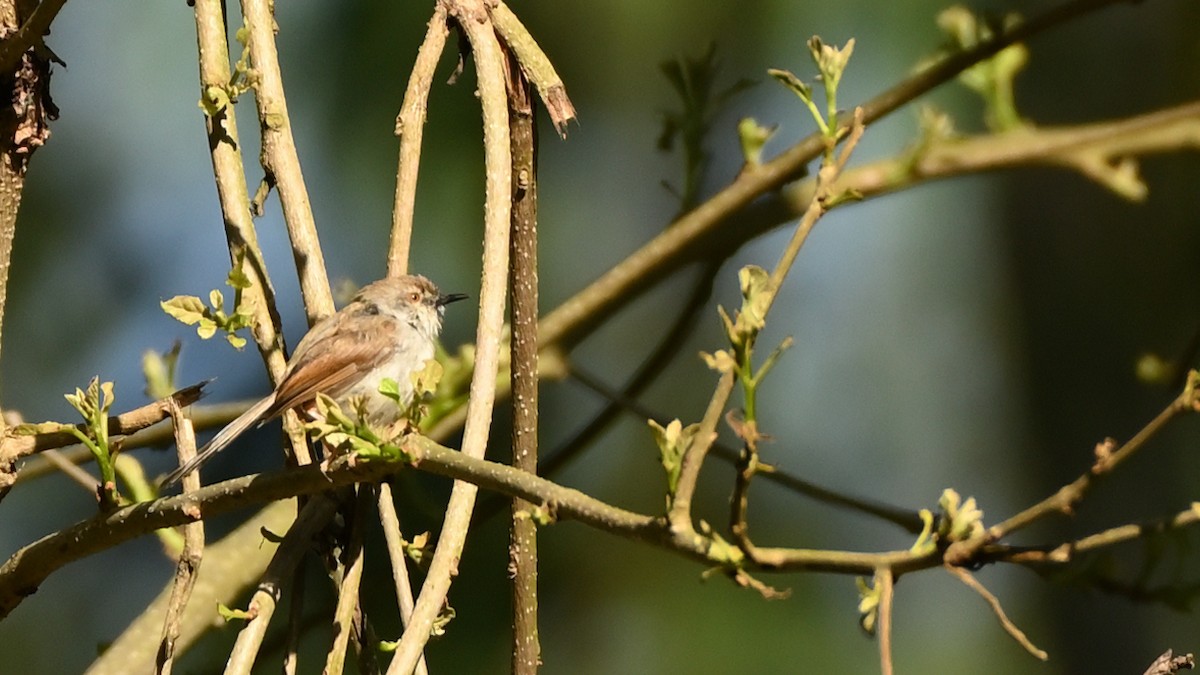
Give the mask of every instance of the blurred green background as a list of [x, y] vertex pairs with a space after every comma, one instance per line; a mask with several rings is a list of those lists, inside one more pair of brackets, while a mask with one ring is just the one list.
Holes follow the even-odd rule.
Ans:
[[[1077, 175], [1040, 168], [941, 182], [841, 209], [822, 222], [802, 253], [761, 344], [797, 339], [762, 394], [762, 427], [776, 438], [765, 459], [824, 485], [914, 508], [933, 505], [945, 486], [978, 498], [990, 524], [1041, 498], [1085, 470], [1098, 440], [1130, 437], [1175, 394], [1137, 381], [1134, 364], [1143, 352], [1177, 358], [1198, 330], [1200, 163], [1194, 152], [1146, 159], [1147, 202], [1130, 205]], [[183, 2], [68, 3], [46, 41], [70, 66], [56, 71], [52, 91], [63, 115], [32, 165], [17, 235], [0, 373], [1, 400], [31, 420], [72, 418], [62, 395], [97, 374], [116, 382], [120, 410], [143, 403], [140, 354], [184, 340], [180, 383], [214, 377], [212, 401], [262, 395], [267, 388], [257, 355], [199, 339], [158, 310], [160, 299], [220, 287], [229, 266], [199, 108], [193, 17]], [[580, 114], [564, 143], [543, 122], [540, 172], [542, 309], [551, 309], [662, 229], [679, 206], [662, 181], [679, 186], [681, 157], [655, 149], [663, 113], [678, 107], [658, 64], [716, 45], [723, 81], [757, 80], [716, 119], [705, 195], [731, 180], [741, 163], [733, 127], [745, 115], [781, 127], [768, 155], [813, 130], [793, 95], [765, 77], [770, 66], [812, 76], [803, 42], [815, 33], [832, 43], [858, 40], [840, 98], [849, 107], [897, 81], [942, 41], [933, 22], [941, 1], [514, 3], [557, 67]], [[858, 631], [853, 578], [810, 574], [765, 577], [793, 595], [770, 603], [669, 554], [566, 523], [542, 530], [542, 640], [546, 673], [805, 673], [878, 671], [877, 646]], [[294, 130], [332, 278], [364, 283], [383, 275], [395, 170], [394, 118], [432, 3], [278, 3], [279, 43]], [[899, 672], [1136, 673], [1166, 649], [1197, 651], [1200, 623], [1192, 614], [1003, 566], [977, 574], [1051, 661], [1039, 664], [1008, 639], [977, 595], [938, 571], [904, 577], [897, 588], [895, 656]], [[1043, 126], [1098, 121], [1192, 100], [1200, 91], [1200, 3], [1160, 0], [1110, 9], [1038, 38], [1017, 90], [1021, 113]], [[0, 672], [77, 672], [156, 595], [173, 570], [150, 537], [65, 567], [0, 626]], [[481, 137], [471, 75], [447, 88], [453, 58], [446, 56], [433, 91], [418, 206], [413, 267], [449, 290], [477, 294], [482, 204]], [[1016, 543], [1041, 544], [1183, 509], [1197, 497], [1197, 420], [1184, 418], [1154, 440], [1145, 454], [1095, 491], [1077, 514], [1020, 534]], [[504, 672], [508, 667], [505, 525], [492, 518], [471, 539], [450, 599], [459, 616], [429, 651], [433, 673]], [[908, 548], [911, 536], [760, 483], [751, 496], [755, 536], [763, 544], [867, 550]], [[627, 416], [556, 480], [623, 506], [650, 512], [661, 508], [664, 482], [646, 423]], [[722, 270], [711, 306], [667, 372], [642, 400], [661, 414], [699, 420], [715, 379], [694, 354], [723, 346], [714, 304], [737, 305], [736, 269], [747, 263], [773, 266], [788, 232], [781, 230], [745, 246]], [[641, 359], [690, 286], [691, 269], [650, 292], [573, 353], [578, 365], [618, 386]], [[0, 508], [0, 555], [96, 512], [93, 497], [57, 475], [15, 489]], [[1194, 534], [1160, 543], [1156, 568], [1139, 544], [1091, 564], [1182, 605], [1199, 581]], [[259, 226], [291, 345], [304, 333], [303, 314], [275, 198]], [[604, 402], [577, 383], [545, 385], [542, 434], [544, 453], [582, 426]], [[915, 135], [917, 113], [911, 106], [870, 127], [856, 160], [895, 155]], [[434, 528], [444, 480], [402, 478], [406, 524]], [[368, 609], [384, 637], [398, 635], [385, 560], [376, 546], [368, 556], [366, 585], [380, 589]], [[714, 461], [702, 478], [701, 516], [723, 524], [733, 472]], [[279, 465], [262, 442], [214, 461], [207, 481]], [[978, 102], [961, 87], [948, 84], [924, 99], [952, 112], [962, 130], [980, 130]], [[315, 655], [325, 648], [331, 593], [313, 576], [306, 607], [313, 620], [306, 644]], [[227, 627], [181, 661], [182, 672], [216, 672], [235, 631]], [[473, 339], [474, 312], [458, 304], [449, 311], [444, 341], [450, 349]], [[240, 104], [245, 158], [254, 163], [253, 102]], [[151, 473], [172, 467], [174, 453], [139, 451]], [[1046, 3], [1013, 1], [975, 8], [1033, 13]], [[506, 457], [507, 431], [498, 427], [491, 456]], [[234, 526], [236, 514], [211, 523], [210, 540]], [[259, 669], [274, 673], [278, 652], [264, 654]]]

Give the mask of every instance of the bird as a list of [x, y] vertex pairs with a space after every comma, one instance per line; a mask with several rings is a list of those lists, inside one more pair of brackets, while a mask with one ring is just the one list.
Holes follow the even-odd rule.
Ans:
[[[290, 409], [306, 408], [321, 392], [343, 405], [355, 397], [364, 397], [367, 421], [376, 424], [389, 424], [398, 420], [414, 394], [411, 375], [422, 370], [433, 357], [446, 305], [468, 298], [465, 294], [442, 294], [428, 278], [418, 275], [403, 275], [379, 280], [362, 287], [346, 307], [316, 323], [298, 343], [276, 388], [223, 428], [191, 459], [161, 479], [160, 488], [167, 488], [202, 466], [252, 426], [259, 426]], [[400, 404], [378, 391], [385, 377], [398, 383]]]

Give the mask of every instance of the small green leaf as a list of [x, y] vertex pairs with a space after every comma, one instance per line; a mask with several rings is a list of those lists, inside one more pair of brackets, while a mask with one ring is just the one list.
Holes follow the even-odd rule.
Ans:
[[399, 390], [398, 382], [394, 379], [386, 377], [382, 379], [378, 388], [379, 393], [392, 400], [397, 402], [401, 402], [401, 394]]
[[690, 424], [685, 428], [677, 418], [664, 427], [651, 419], [648, 423], [654, 434], [655, 440], [660, 450], [660, 456], [661, 462], [667, 474], [668, 484], [668, 494], [672, 496], [676, 493], [682, 466], [682, 460], [683, 456], [694, 440], [699, 431], [700, 424]]
[[194, 325], [207, 317], [207, 308], [199, 298], [195, 296], [178, 295], [168, 300], [160, 302], [161, 308], [170, 316], [188, 325]]
[[219, 615], [227, 621], [242, 620], [250, 620], [254, 618], [254, 615], [244, 610], [230, 608], [219, 602], [217, 609]]
[[796, 94], [800, 99], [806, 103], [812, 103], [812, 88], [806, 84], [790, 71], [781, 69], [768, 69], [767, 73]]
[[864, 577], [856, 577], [856, 586], [858, 590], [859, 599], [858, 610], [860, 614], [860, 626], [869, 635], [874, 635], [878, 617], [878, 609], [881, 598], [880, 584], [875, 581], [868, 583]]
[[223, 295], [219, 289], [212, 289], [209, 294], [209, 305], [215, 310], [219, 311], [223, 309], [224, 305], [224, 300]]
[[747, 165], [756, 167], [761, 165], [763, 149], [766, 143], [775, 133], [777, 126], [764, 126], [760, 124], [753, 118], [748, 117], [742, 119], [738, 125], [738, 134], [744, 160]]

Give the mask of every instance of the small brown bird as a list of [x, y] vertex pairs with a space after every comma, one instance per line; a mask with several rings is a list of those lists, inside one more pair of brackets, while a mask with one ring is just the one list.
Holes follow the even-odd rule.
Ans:
[[[166, 476], [160, 485], [166, 488], [200, 467], [251, 427], [269, 421], [287, 410], [304, 406], [322, 393], [345, 405], [355, 396], [365, 397], [368, 420], [379, 425], [396, 422], [413, 394], [410, 374], [419, 372], [434, 355], [445, 305], [467, 298], [462, 294], [441, 295], [433, 283], [420, 275], [406, 275], [377, 281], [363, 287], [348, 305], [314, 325], [296, 347], [283, 378], [273, 392], [256, 403], [225, 427], [197, 453], [195, 457]], [[384, 378], [391, 378], [399, 384], [402, 406], [378, 392]]]

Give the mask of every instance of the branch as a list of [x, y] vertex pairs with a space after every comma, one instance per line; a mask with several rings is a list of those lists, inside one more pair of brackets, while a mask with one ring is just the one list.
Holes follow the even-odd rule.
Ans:
[[496, 31], [516, 59], [525, 78], [536, 87], [550, 117], [560, 136], [565, 139], [567, 124], [576, 117], [576, 112], [566, 93], [565, 86], [551, 62], [529, 32], [512, 11], [501, 1], [497, 1], [489, 10]]
[[[127, 436], [157, 423], [167, 418], [172, 405], [187, 407], [204, 396], [203, 388], [211, 381], [205, 381], [176, 391], [170, 396], [121, 414], [107, 418], [110, 436]], [[23, 457], [50, 449], [78, 444], [79, 438], [70, 432], [60, 431], [30, 435], [15, 435], [12, 431], [0, 440], [0, 466], [10, 465]], [[88, 425], [82, 423], [74, 426], [85, 433]]]
[[[400, 461], [356, 461], [348, 456], [322, 466], [311, 465], [238, 478], [201, 488], [195, 492], [132, 505], [85, 520], [19, 549], [0, 568], [0, 620], [8, 615], [51, 574], [70, 562], [108, 549], [154, 530], [184, 524], [199, 517], [208, 518], [255, 504], [305, 495], [313, 495], [356, 482], [377, 482], [406, 466]], [[710, 566], [726, 564], [712, 538], [693, 533], [680, 537], [671, 532], [665, 519], [629, 511], [504, 464], [474, 458], [419, 436], [408, 436], [403, 443], [412, 467], [534, 502], [552, 518], [574, 521], [628, 539], [649, 543]], [[794, 549], [760, 549], [767, 563], [747, 566], [764, 570], [804, 570], [854, 574], [872, 574], [879, 565], [890, 565], [896, 575], [941, 564], [938, 553], [917, 554], [907, 551], [872, 553]]]
[[209, 149], [232, 262], [245, 258], [245, 270], [251, 281], [251, 286], [244, 291], [254, 311], [254, 322], [251, 331], [268, 371], [272, 384], [277, 384], [286, 367], [283, 339], [274, 294], [252, 220], [234, 108], [232, 104], [217, 105], [213, 97], [225, 91], [231, 79], [223, 0], [195, 0], [202, 103], [210, 103], [213, 111], [205, 115]]
[[[824, 151], [824, 141], [820, 133], [814, 133], [771, 160], [750, 171], [743, 171], [735, 180], [704, 203], [679, 219], [663, 232], [543, 318], [540, 330], [543, 350], [554, 347], [569, 347], [588, 335], [614, 313], [654, 287], [656, 283], [713, 248], [724, 236], [743, 242], [749, 239], [740, 218], [732, 233], [723, 232], [725, 221], [761, 196], [778, 189], [801, 174], [805, 166]], [[879, 94], [863, 105], [865, 124], [870, 124], [937, 86], [955, 77], [965, 69], [994, 55], [1002, 49], [1085, 14], [1117, 3], [1123, 0], [1073, 0], [1001, 32], [994, 39], [948, 57]]]
[[[508, 260], [512, 178], [509, 128], [503, 56], [483, 0], [445, 0], [448, 12], [466, 34], [473, 50], [484, 131], [486, 188], [485, 199], [484, 249], [475, 366], [472, 376], [462, 448], [465, 457], [482, 458], [486, 450], [495, 398], [500, 346], [503, 333]], [[409, 626], [404, 632], [388, 670], [389, 675], [408, 674], [412, 672], [430, 636], [433, 624], [444, 603], [464, 545], [477, 490], [473, 484], [458, 481], [453, 488], [439, 540]]]
[[[258, 654], [267, 627], [276, 607], [287, 579], [292, 578], [292, 572], [310, 548], [314, 537], [326, 525], [336, 512], [338, 502], [324, 494], [318, 494], [307, 502], [280, 544], [266, 569], [248, 606], [249, 620], [240, 632], [228, 660], [225, 673], [248, 675]], [[197, 495], [209, 489], [205, 488], [193, 494]]]
[[248, 35], [247, 45], [257, 80], [254, 88], [262, 141], [260, 157], [265, 173], [264, 182], [276, 186], [290, 239], [309, 325], [334, 312], [334, 305], [311, 207], [292, 133], [274, 37], [276, 26], [272, 11], [273, 4], [268, 0], [242, 0], [242, 10]]
[[1132, 438], [1114, 452], [1099, 446], [1097, 460], [1090, 470], [1048, 497], [978, 535], [951, 545], [946, 551], [945, 556], [950, 565], [963, 565], [972, 560], [984, 546], [995, 542], [1052, 514], [1071, 514], [1077, 503], [1082, 500], [1098, 480], [1141, 449], [1145, 443], [1182, 412], [1196, 410], [1200, 402], [1200, 389], [1196, 388], [1200, 380], [1200, 374], [1192, 370], [1183, 392]]
[[[180, 633], [181, 622], [196, 581], [202, 558], [205, 539], [204, 526], [201, 520], [184, 525], [184, 544], [178, 560], [157, 657], [157, 673], [168, 675], [173, 669], [176, 643]], [[194, 429], [177, 400], [169, 397], [167, 406], [172, 420], [181, 465], [195, 456], [196, 448]], [[185, 492], [200, 488], [199, 477], [194, 474], [183, 478], [183, 488]]]
[[388, 276], [398, 276], [406, 273], [410, 250], [421, 149], [428, 104], [428, 97], [436, 67], [443, 50], [448, 32], [446, 5], [439, 1], [429, 22], [426, 35], [418, 51], [395, 127], [395, 134], [400, 138], [397, 177], [394, 199], [392, 228], [388, 259]]
[[[536, 111], [529, 82], [516, 66], [511, 51], [507, 62], [510, 82], [508, 103], [513, 170], [509, 287], [512, 300], [511, 314], [510, 369], [512, 376], [512, 464], [514, 468], [536, 474], [538, 466], [539, 413], [537, 320], [538, 316], [538, 201]], [[541, 662], [538, 617], [538, 551], [537, 526], [532, 517], [534, 504], [515, 498], [511, 503], [509, 562], [512, 631], [511, 670], [516, 675], [534, 675]]]

